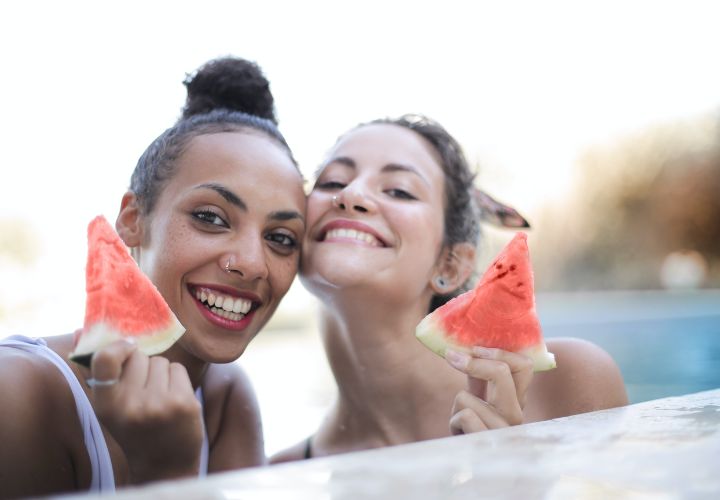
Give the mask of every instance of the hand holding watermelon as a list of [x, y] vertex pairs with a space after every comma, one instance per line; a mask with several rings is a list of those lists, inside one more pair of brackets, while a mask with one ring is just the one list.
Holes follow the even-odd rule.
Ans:
[[534, 372], [552, 369], [556, 366], [553, 354], [547, 352], [536, 311], [533, 281], [526, 235], [519, 231], [492, 263], [474, 289], [453, 299], [426, 316], [416, 329], [416, 335], [421, 342], [468, 376], [469, 391], [461, 391], [455, 398], [450, 426], [452, 434], [473, 432], [523, 423], [525, 396]]
[[527, 391], [533, 376], [533, 362], [529, 357], [499, 349], [491, 349], [473, 346], [468, 354], [447, 349], [446, 356], [447, 361], [468, 376], [468, 390], [463, 390], [458, 393], [453, 404], [450, 430], [453, 435], [469, 433], [521, 424], [524, 420], [523, 412]]
[[110, 384], [96, 383], [92, 389], [96, 415], [123, 450], [127, 459], [131, 483], [137, 484], [160, 479], [169, 479], [198, 474], [203, 432], [201, 406], [196, 398], [187, 372], [184, 366], [178, 363], [170, 363], [166, 358], [159, 356], [149, 357], [138, 350], [136, 344], [125, 341], [117, 341], [97, 351], [92, 358], [91, 370], [93, 381], [118, 381]]

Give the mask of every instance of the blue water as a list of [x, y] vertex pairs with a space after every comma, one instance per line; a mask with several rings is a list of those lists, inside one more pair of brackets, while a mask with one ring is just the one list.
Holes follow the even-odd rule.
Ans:
[[545, 336], [571, 336], [590, 340], [605, 349], [619, 365], [632, 403], [720, 388], [720, 304], [717, 293], [701, 295], [674, 296], [645, 294], [635, 297], [628, 295], [614, 297], [610, 300], [599, 299], [583, 304], [576, 302], [548, 301], [543, 327]]

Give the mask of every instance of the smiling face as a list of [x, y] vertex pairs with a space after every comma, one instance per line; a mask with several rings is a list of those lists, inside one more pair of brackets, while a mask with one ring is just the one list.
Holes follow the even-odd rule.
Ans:
[[[242, 354], [248, 343], [270, 318], [296, 275], [300, 248], [304, 233], [305, 198], [300, 174], [284, 149], [263, 134], [249, 131], [208, 134], [194, 137], [176, 163], [173, 175], [165, 184], [150, 215], [140, 215], [131, 202], [124, 206], [118, 219], [118, 229], [128, 245], [134, 248], [140, 266], [157, 287], [188, 332], [177, 343], [193, 356], [209, 362], [230, 362]], [[137, 230], [133, 232], [132, 221], [137, 220]]]
[[413, 131], [392, 124], [374, 124], [360, 127], [343, 137], [330, 153], [308, 199], [308, 230], [304, 244], [301, 277], [304, 285], [317, 296], [326, 297], [339, 291], [364, 287], [375, 292], [381, 287], [384, 300], [417, 300], [420, 294], [427, 299], [430, 295], [428, 284], [435, 270], [443, 241], [444, 213], [444, 176], [436, 153], [429, 143]]

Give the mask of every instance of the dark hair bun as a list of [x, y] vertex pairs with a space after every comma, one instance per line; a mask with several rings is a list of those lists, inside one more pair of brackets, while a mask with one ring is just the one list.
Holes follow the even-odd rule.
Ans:
[[187, 91], [186, 103], [182, 111], [182, 118], [209, 112], [216, 109], [225, 109], [242, 112], [270, 120], [277, 125], [277, 120], [275, 116], [274, 99], [269, 87], [269, 82], [264, 75], [260, 67], [255, 63], [238, 57], [222, 57], [206, 62], [192, 75], [188, 75], [184, 81]]

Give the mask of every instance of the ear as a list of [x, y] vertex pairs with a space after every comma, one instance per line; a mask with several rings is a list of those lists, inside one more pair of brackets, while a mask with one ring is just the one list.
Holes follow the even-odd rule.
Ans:
[[[472, 274], [475, 268], [475, 261], [476, 251], [474, 246], [469, 243], [459, 243], [449, 247], [445, 247], [440, 256], [435, 272], [432, 277], [430, 284], [431, 287], [436, 294], [443, 295], [450, 293], [460, 287]], [[442, 280], [442, 285], [438, 278]]]
[[129, 248], [139, 247], [142, 241], [143, 231], [143, 217], [136, 196], [133, 192], [128, 191], [122, 197], [120, 210], [116, 220], [116, 230], [120, 237]]

